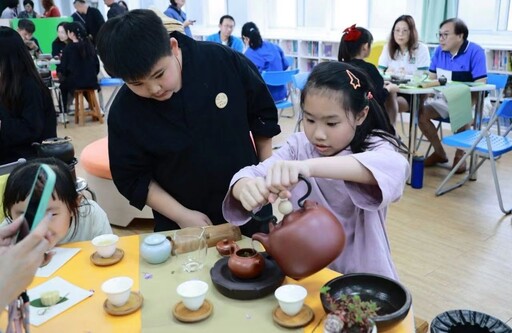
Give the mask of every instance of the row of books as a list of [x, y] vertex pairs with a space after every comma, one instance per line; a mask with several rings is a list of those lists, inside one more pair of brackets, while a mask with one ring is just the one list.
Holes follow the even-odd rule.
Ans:
[[491, 60], [492, 58], [491, 70], [508, 71], [512, 71], [512, 53], [511, 51], [503, 50], [494, 50], [493, 52], [492, 50], [492, 55]]

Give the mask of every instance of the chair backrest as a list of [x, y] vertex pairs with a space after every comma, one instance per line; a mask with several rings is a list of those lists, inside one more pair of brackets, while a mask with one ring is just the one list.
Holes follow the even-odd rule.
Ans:
[[294, 69], [296, 68], [295, 61], [295, 57], [291, 56], [285, 56], [286, 59], [289, 65], [288, 69], [291, 70], [289, 69]]
[[305, 85], [310, 74], [310, 72], [300, 72], [302, 73], [295, 74], [293, 77], [293, 84], [295, 88], [300, 90], [301, 91], [302, 91]]
[[14, 162], [2, 165], [0, 165], [0, 176], [9, 174], [10, 173], [11, 173], [14, 168], [21, 164], [26, 162], [26, 160], [22, 158], [21, 158]]
[[496, 112], [497, 113], [497, 117], [510, 118], [508, 119], [512, 118], [512, 98], [505, 98]]
[[265, 71], [261, 73], [262, 77], [267, 85], [272, 86], [282, 86], [292, 82], [293, 78], [293, 76], [299, 72], [299, 69], [292, 69], [294, 70], [278, 71]]
[[386, 41], [376, 41], [372, 43], [371, 48], [370, 55], [364, 60], [378, 67], [378, 60], [385, 44], [386, 44]]
[[12, 171], [14, 168], [21, 164], [26, 162], [26, 160], [22, 158], [21, 158], [17, 160], [19, 161], [13, 162], [8, 164], [0, 165], [0, 222], [3, 221], [4, 217], [5, 217], [3, 211], [3, 203], [2, 205], [3, 199], [4, 191], [8, 176]]
[[505, 74], [489, 73], [487, 77], [487, 83], [490, 84], [495, 85], [497, 90], [500, 90], [505, 88], [508, 80], [508, 75]]

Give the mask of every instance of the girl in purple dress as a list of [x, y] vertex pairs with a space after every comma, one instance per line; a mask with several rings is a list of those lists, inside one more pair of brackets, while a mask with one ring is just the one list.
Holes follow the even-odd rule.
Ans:
[[329, 268], [342, 273], [362, 272], [380, 274], [394, 279], [398, 278], [391, 256], [385, 225], [388, 205], [402, 196], [409, 168], [406, 158], [399, 153], [397, 139], [387, 116], [372, 96], [368, 78], [362, 71], [347, 63], [325, 62], [316, 66], [309, 77], [301, 96], [301, 104], [303, 111], [304, 132], [292, 134], [286, 143], [269, 158], [258, 165], [244, 168], [234, 175], [223, 204], [223, 213], [226, 220], [236, 225], [242, 225], [250, 220], [250, 212], [256, 211], [267, 202], [273, 203], [279, 198], [288, 198], [296, 210], [298, 200], [306, 191], [304, 182], [298, 183], [298, 174], [308, 177], [312, 187], [312, 192], [309, 198], [330, 209], [343, 225], [347, 238], [345, 247], [341, 255], [330, 264]]

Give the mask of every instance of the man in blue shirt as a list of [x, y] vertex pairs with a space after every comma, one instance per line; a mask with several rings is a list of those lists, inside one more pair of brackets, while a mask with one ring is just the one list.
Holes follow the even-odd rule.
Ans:
[[235, 21], [233, 17], [229, 15], [225, 15], [220, 18], [219, 25], [220, 31], [207, 37], [206, 40], [209, 41], [220, 43], [229, 47], [239, 52], [243, 52], [243, 44], [240, 38], [232, 36], [232, 33], [235, 25]]
[[[457, 18], [452, 18], [444, 21], [440, 24], [439, 37], [439, 45], [436, 49], [431, 61], [429, 70], [430, 74], [430, 79], [436, 79], [443, 74], [448, 80], [464, 82], [486, 82], [487, 74], [485, 52], [480, 46], [467, 40], [468, 34], [468, 29], [465, 23], [461, 20]], [[435, 127], [431, 120], [441, 117], [445, 118], [449, 117], [448, 108], [446, 100], [437, 98], [431, 103], [425, 103], [419, 114], [419, 121], [418, 125], [423, 133], [432, 144], [435, 152], [425, 159], [425, 167], [433, 166], [439, 163], [444, 163], [448, 162], [448, 158], [439, 138]], [[453, 164], [454, 167], [460, 160], [464, 153], [462, 150], [457, 150]], [[464, 163], [457, 169], [456, 173], [464, 173], [466, 170], [466, 164]], [[458, 131], [462, 131], [468, 129], [470, 125], [469, 123]], [[474, 105], [476, 101], [476, 96], [472, 96]]]

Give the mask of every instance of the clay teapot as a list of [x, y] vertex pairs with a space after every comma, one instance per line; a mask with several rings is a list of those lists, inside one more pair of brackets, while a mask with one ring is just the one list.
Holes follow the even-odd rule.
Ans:
[[233, 244], [231, 247], [231, 254], [228, 260], [228, 267], [232, 274], [237, 277], [241, 279], [250, 279], [258, 277], [263, 271], [265, 267], [265, 260], [261, 254], [252, 248], [245, 248], [239, 249], [237, 245]]
[[236, 244], [234, 240], [229, 240], [226, 238], [216, 243], [216, 248], [220, 255], [225, 256], [229, 256], [234, 251], [238, 250], [239, 248], [237, 244]]
[[32, 143], [32, 145], [36, 147], [38, 157], [54, 157], [63, 161], [66, 163], [71, 163], [74, 159], [74, 148], [71, 142], [71, 138], [67, 137], [61, 138], [56, 137], [54, 138], [50, 138], [45, 140], [41, 143]]
[[269, 234], [257, 233], [253, 235], [252, 239], [260, 242], [274, 259], [284, 274], [295, 279], [300, 279], [311, 275], [323, 269], [342, 253], [345, 243], [345, 232], [339, 220], [327, 209], [316, 202], [308, 200], [302, 202], [311, 193], [311, 185], [303, 176], [298, 177], [305, 181], [308, 187], [306, 195], [299, 199], [298, 204], [301, 208], [285, 215], [280, 223], [274, 216], [271, 221]]

